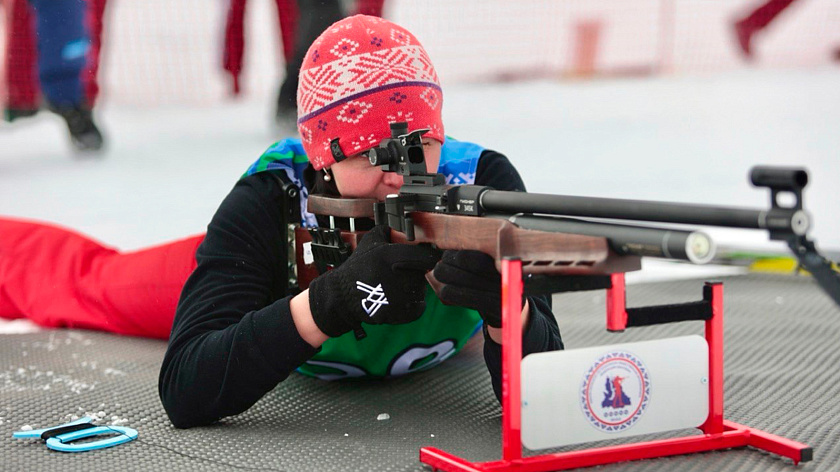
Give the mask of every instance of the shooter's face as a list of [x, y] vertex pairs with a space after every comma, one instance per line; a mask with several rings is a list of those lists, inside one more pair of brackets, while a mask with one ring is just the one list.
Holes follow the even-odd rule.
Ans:
[[[403, 183], [403, 177], [393, 172], [384, 172], [379, 168], [371, 165], [366, 155], [362, 154], [356, 154], [329, 167], [341, 196], [352, 198], [375, 198], [379, 201], [383, 201], [387, 195], [397, 193]], [[440, 161], [442, 143], [434, 139], [426, 138], [423, 141], [425, 160], [428, 172], [436, 172]]]

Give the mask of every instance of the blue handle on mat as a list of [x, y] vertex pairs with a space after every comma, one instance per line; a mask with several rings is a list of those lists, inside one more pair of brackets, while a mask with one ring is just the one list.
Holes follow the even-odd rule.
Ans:
[[[132, 428], [117, 426], [96, 426], [91, 424], [86, 428], [67, 432], [46, 438], [47, 447], [54, 450], [64, 452], [82, 452], [110, 447], [132, 441], [138, 437], [138, 432]], [[62, 428], [66, 428], [92, 422], [91, 417], [84, 417], [77, 420], [61, 425], [35, 430], [13, 432], [13, 438], [20, 439], [39, 439], [46, 433]], [[72, 441], [111, 433], [118, 433], [117, 435], [108, 437], [97, 441], [73, 444]]]

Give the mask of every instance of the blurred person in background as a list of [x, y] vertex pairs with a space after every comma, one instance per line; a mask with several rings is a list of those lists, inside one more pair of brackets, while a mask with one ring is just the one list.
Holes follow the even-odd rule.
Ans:
[[74, 149], [81, 151], [98, 151], [103, 145], [103, 137], [93, 118], [93, 108], [98, 92], [97, 76], [105, 0], [6, 0], [7, 31], [6, 70], [7, 94], [4, 98], [4, 119], [9, 122], [36, 115], [41, 107], [42, 97], [48, 109], [62, 117], [66, 123]]
[[[355, 14], [360, 14], [381, 17], [384, 0], [358, 0], [354, 2], [338, 0], [276, 0], [279, 24], [285, 64], [285, 74], [280, 86], [275, 111], [275, 121], [281, 134], [285, 136], [297, 135], [297, 105], [296, 100], [299, 72], [305, 55], [310, 45], [326, 28], [346, 16], [348, 11], [355, 10]], [[226, 26], [223, 64], [225, 70], [232, 76], [233, 95], [241, 93], [240, 78], [243, 66], [244, 40], [244, 20], [246, 0], [230, 0]]]

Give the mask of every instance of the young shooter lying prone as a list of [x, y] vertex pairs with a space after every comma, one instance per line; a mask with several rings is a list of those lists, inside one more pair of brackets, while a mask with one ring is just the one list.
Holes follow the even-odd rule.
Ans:
[[[521, 178], [505, 156], [477, 145], [446, 138], [441, 118], [442, 93], [434, 67], [417, 39], [401, 26], [379, 18], [359, 15], [336, 22], [311, 45], [301, 69], [298, 95], [299, 139], [286, 139], [271, 146], [234, 186], [207, 227], [207, 234], [131, 253], [120, 253], [67, 230], [29, 222], [0, 218], [0, 249], [6, 269], [0, 280], [0, 317], [27, 317], [42, 325], [81, 327], [170, 340], [159, 378], [160, 399], [176, 427], [204, 425], [244, 411], [294, 371], [321, 378], [356, 377], [380, 378], [411, 373], [412, 361], [433, 356], [423, 367], [451, 358], [479, 328], [484, 336], [484, 355], [497, 398], [501, 385], [500, 277], [490, 256], [477, 251], [445, 251], [440, 259], [427, 245], [390, 244], [388, 227], [373, 227], [344, 264], [317, 277], [303, 293], [288, 293], [289, 281], [284, 261], [286, 222], [281, 210], [284, 184], [291, 182], [300, 188], [302, 226], [313, 227], [320, 223], [305, 207], [309, 193], [382, 200], [400, 189], [403, 177], [372, 166], [364, 153], [391, 136], [389, 122], [407, 122], [410, 130], [428, 129], [422, 141], [428, 170], [446, 175], [449, 183], [484, 185], [499, 190], [525, 191]], [[523, 298], [523, 355], [563, 348], [548, 296]], [[425, 281], [428, 270], [444, 285], [438, 297]], [[37, 270], [42, 278], [25, 277]]]

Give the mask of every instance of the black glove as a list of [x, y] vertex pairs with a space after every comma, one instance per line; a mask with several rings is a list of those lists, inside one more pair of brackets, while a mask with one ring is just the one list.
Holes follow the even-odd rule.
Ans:
[[323, 333], [331, 337], [336, 337], [353, 330], [359, 340], [365, 336], [360, 323], [377, 324], [400, 324], [412, 322], [419, 318], [425, 310], [426, 272], [433, 268], [438, 259], [438, 254], [428, 245], [391, 244], [389, 239], [390, 229], [385, 226], [377, 226], [363, 236], [356, 249], [347, 260], [338, 267], [314, 279], [309, 287], [309, 300], [314, 322]]
[[437, 288], [437, 293], [443, 304], [460, 306], [476, 310], [488, 326], [501, 329], [501, 275], [496, 269], [494, 259], [483, 252], [472, 250], [446, 250], [441, 259], [434, 269], [433, 276], [442, 285]]

